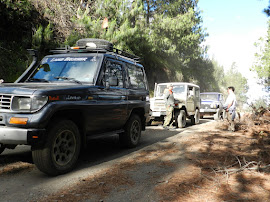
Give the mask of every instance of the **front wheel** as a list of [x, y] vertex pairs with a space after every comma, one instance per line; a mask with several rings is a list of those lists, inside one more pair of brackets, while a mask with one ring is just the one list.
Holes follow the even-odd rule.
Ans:
[[6, 148], [4, 144], [0, 143], [0, 155], [5, 149]]
[[219, 109], [218, 108], [216, 114], [214, 114], [214, 120], [220, 120], [221, 118], [221, 110]]
[[47, 137], [47, 141], [44, 147], [37, 149], [33, 149], [32, 154], [33, 160], [38, 169], [43, 172], [49, 175], [53, 176], [66, 173], [70, 171], [74, 168], [78, 158], [80, 152], [81, 144], [81, 139], [78, 128], [74, 122], [69, 120], [60, 120], [59, 122], [55, 121], [56, 124], [52, 126], [48, 133]]
[[123, 146], [127, 147], [132, 148], [137, 146], [140, 140], [141, 136], [141, 120], [139, 116], [135, 114], [131, 115], [131, 116], [126, 124], [125, 128], [123, 129], [126, 131], [120, 134], [119, 135], [120, 142]]
[[180, 110], [180, 112], [177, 118], [177, 123], [179, 128], [184, 128], [186, 125], [186, 114], [184, 110]]

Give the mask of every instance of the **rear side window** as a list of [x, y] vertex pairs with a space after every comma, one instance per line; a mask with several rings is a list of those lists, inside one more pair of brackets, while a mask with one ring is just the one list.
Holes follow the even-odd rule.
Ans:
[[195, 95], [198, 99], [200, 96], [200, 89], [199, 88], [195, 88]]
[[131, 64], [127, 64], [128, 73], [130, 82], [130, 87], [133, 89], [146, 89], [144, 78], [144, 73], [142, 68]]

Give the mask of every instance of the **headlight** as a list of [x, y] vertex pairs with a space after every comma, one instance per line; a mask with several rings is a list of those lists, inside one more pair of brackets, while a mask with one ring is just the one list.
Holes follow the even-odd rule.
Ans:
[[48, 97], [46, 96], [40, 96], [26, 97], [22, 97], [14, 96], [12, 102], [12, 110], [14, 111], [18, 111], [31, 112], [36, 111], [40, 109], [47, 103], [48, 99]]
[[40, 109], [47, 103], [48, 99], [48, 97], [46, 96], [35, 96], [32, 98], [32, 102], [31, 111], [35, 111]]
[[217, 104], [215, 103], [211, 103], [210, 107], [213, 109], [216, 109], [217, 108]]

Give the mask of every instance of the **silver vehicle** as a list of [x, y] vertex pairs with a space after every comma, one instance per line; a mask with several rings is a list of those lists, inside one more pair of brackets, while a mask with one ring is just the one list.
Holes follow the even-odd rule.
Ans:
[[223, 107], [224, 101], [222, 93], [216, 92], [205, 92], [200, 94], [201, 98], [201, 102], [200, 115], [202, 119], [204, 117], [202, 116], [208, 115], [213, 116], [214, 114], [214, 120], [220, 120], [222, 116], [223, 111]]
[[150, 99], [150, 122], [154, 120], [155, 121], [163, 121], [166, 114], [165, 101], [164, 103], [163, 97], [164, 93], [167, 88], [167, 85], [172, 84], [173, 86], [173, 90], [175, 101], [174, 113], [174, 117], [175, 125], [181, 128], [186, 127], [186, 119], [189, 118], [192, 124], [198, 124], [200, 116], [200, 87], [196, 85], [191, 83], [179, 82], [174, 82], [170, 83], [163, 83], [155, 84], [154, 97]]

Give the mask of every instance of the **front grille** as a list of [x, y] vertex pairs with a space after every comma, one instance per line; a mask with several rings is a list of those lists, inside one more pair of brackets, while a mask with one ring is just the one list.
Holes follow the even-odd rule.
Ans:
[[210, 104], [201, 104], [201, 109], [211, 109], [211, 108]]
[[166, 105], [163, 103], [155, 103], [155, 107], [164, 107]]
[[0, 95], [0, 109], [10, 110], [11, 108], [11, 100], [12, 96], [8, 95]]

